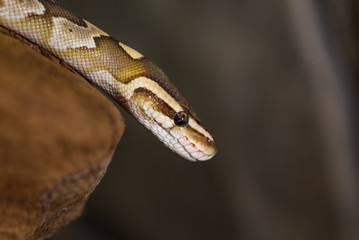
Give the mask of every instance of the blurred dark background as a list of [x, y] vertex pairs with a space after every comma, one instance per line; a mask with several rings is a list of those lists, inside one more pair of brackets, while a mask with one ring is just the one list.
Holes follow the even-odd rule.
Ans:
[[125, 112], [127, 128], [105, 177], [90, 197], [83, 216], [53, 236], [52, 240], [66, 239], [183, 240], [241, 239], [252, 240], [323, 239], [358, 240], [359, 236], [357, 123], [358, 115], [359, 3], [355, 0], [336, 1], [290, 0], [267, 1], [263, 0], [106, 0], [100, 1], [78, 0], [57, 0], [59, 4], [98, 26], [119, 40], [151, 58], [169, 75], [195, 110], [215, 138], [219, 151], [214, 159], [201, 163], [192, 163], [182, 159], [168, 150]]

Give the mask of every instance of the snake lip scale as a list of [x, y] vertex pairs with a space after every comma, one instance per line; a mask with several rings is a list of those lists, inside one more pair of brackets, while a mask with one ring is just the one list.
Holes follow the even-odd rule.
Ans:
[[80, 73], [92, 83], [107, 93], [169, 148], [181, 156], [192, 161], [203, 161], [211, 158], [216, 154], [217, 149], [212, 137], [203, 127], [200, 120], [172, 82], [162, 70], [148, 58], [124, 44], [119, 42], [103, 31], [85, 20], [79, 18], [50, 0], [0, 0], [0, 24], [52, 53]]

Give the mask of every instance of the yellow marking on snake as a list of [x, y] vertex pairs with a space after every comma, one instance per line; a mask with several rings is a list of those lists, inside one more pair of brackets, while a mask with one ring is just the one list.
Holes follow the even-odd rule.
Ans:
[[151, 61], [135, 50], [116, 40], [100, 29], [88, 22], [77, 17], [49, 0], [0, 0], [0, 25], [16, 32], [39, 46], [48, 50], [81, 73], [91, 82], [101, 88], [149, 130], [170, 149], [186, 159], [193, 161], [201, 161], [211, 159], [217, 151], [213, 138], [202, 126], [192, 109], [166, 75]]
[[119, 45], [134, 59], [140, 59], [144, 57], [143, 55], [135, 50], [120, 42], [119, 41]]

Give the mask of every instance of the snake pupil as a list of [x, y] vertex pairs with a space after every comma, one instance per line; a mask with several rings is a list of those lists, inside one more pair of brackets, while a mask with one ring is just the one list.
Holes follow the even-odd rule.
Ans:
[[177, 126], [182, 127], [188, 125], [189, 118], [188, 114], [183, 111], [179, 111], [181, 112], [177, 112], [174, 117], [174, 122]]

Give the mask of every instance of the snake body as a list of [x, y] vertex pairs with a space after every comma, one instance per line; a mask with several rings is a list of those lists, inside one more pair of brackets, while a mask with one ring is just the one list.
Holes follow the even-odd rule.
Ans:
[[77, 17], [68, 11], [49, 0], [0, 0], [0, 24], [9, 29], [21, 35], [32, 42], [46, 49], [75, 69], [95, 85], [102, 89], [148, 129], [169, 148], [183, 157], [193, 161], [211, 159], [217, 151], [213, 138], [202, 126], [200, 121], [192, 109], [170, 80], [156, 64], [135, 50], [119, 42], [109, 35], [87, 21]]

